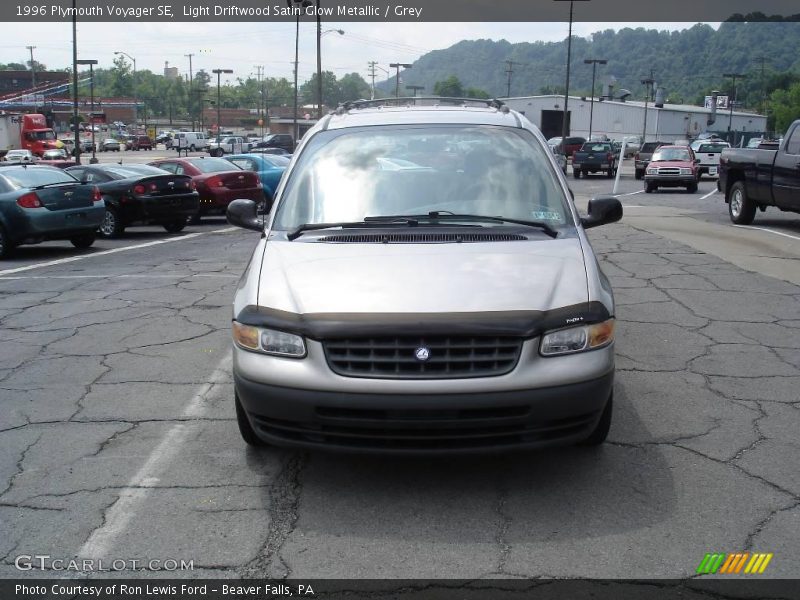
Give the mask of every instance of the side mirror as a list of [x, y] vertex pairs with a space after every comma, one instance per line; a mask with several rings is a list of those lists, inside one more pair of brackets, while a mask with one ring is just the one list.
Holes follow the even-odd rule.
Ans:
[[700, 164], [700, 159], [695, 158], [697, 159], [694, 160], [694, 164]]
[[600, 196], [589, 201], [588, 208], [588, 217], [581, 217], [581, 223], [585, 230], [587, 229], [619, 221], [623, 215], [623, 208], [621, 203], [616, 197], [610, 196]]
[[232, 225], [246, 229], [263, 232], [263, 225], [257, 214], [257, 205], [254, 201], [247, 199], [239, 199], [231, 202], [228, 206], [226, 213], [227, 220]]

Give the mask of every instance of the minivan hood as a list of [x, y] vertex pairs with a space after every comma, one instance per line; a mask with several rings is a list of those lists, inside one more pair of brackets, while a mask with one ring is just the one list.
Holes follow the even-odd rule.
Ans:
[[588, 302], [587, 278], [579, 238], [486, 243], [420, 244], [346, 244], [294, 241], [271, 241], [266, 244], [259, 284], [258, 306], [299, 314], [326, 313], [429, 313], [529, 310], [546, 310]]

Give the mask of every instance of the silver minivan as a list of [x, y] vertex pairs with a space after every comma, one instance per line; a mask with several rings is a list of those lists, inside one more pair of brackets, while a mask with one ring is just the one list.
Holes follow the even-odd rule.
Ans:
[[388, 107], [384, 101], [353, 103], [322, 119], [304, 138], [276, 192], [275, 203], [268, 215], [258, 215], [255, 203], [244, 199], [231, 202], [227, 215], [232, 224], [262, 233], [237, 290], [233, 310], [235, 404], [239, 428], [246, 443], [353, 451], [409, 453], [481, 452], [577, 443], [596, 445], [605, 441], [611, 423], [614, 368], [614, 303], [611, 289], [583, 230], [620, 220], [623, 207], [615, 197], [592, 198], [586, 217], [578, 215], [565, 179], [539, 130], [522, 116], [496, 101]]

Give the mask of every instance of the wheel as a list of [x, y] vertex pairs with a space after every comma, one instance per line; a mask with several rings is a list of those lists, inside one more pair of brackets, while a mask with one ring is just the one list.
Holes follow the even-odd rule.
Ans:
[[96, 239], [96, 235], [93, 233], [84, 234], [70, 238], [70, 242], [77, 248], [87, 248], [91, 247], [94, 243]]
[[124, 226], [116, 210], [107, 206], [103, 220], [98, 230], [101, 236], [108, 239], [119, 238], [124, 232]]
[[748, 198], [743, 181], [737, 181], [731, 187], [728, 196], [729, 212], [732, 223], [746, 225], [752, 223], [754, 219], [757, 206], [752, 200]]
[[186, 221], [175, 221], [163, 224], [165, 230], [170, 233], [178, 233], [182, 231], [186, 226]]
[[187, 223], [191, 225], [199, 225], [201, 222], [201, 217], [199, 213], [199, 212], [187, 218]]
[[606, 439], [610, 429], [613, 410], [613, 393], [609, 398], [598, 423], [596, 427], [586, 439], [580, 443], [580, 445], [587, 446], [596, 446], [602, 444]]
[[610, 169], [606, 171], [606, 174], [607, 178], [612, 178], [614, 175], [614, 170], [612, 169]]
[[579, 179], [581, 175], [581, 171], [579, 170], [574, 170], [573, 172], [573, 176], [575, 179]]
[[243, 439], [249, 446], [260, 447], [268, 446], [256, 434], [237, 396], [235, 396], [235, 405], [238, 428]]
[[647, 193], [651, 193], [656, 190], [657, 190], [657, 186], [649, 182], [645, 184], [645, 192]]
[[636, 180], [640, 180], [643, 178], [644, 172], [641, 170], [637, 170], [639, 169], [635, 170], [635, 178]]
[[14, 245], [7, 235], [4, 228], [0, 224], [0, 259], [4, 259], [9, 257], [13, 252], [15, 246]]
[[191, 152], [195, 152], [196, 150], [196, 148], [194, 144], [192, 144], [189, 148], [189, 149]]
[[698, 188], [697, 182], [692, 184], [688, 185], [686, 189], [688, 193], [696, 193]]
[[222, 149], [219, 149], [215, 150], [213, 155], [216, 157], [220, 157], [224, 156], [224, 152]]

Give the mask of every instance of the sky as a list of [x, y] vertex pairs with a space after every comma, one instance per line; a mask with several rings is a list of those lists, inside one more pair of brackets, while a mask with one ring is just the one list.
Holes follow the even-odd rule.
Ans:
[[[115, 51], [123, 51], [136, 58], [137, 69], [163, 73], [165, 60], [188, 78], [189, 60], [184, 55], [192, 53], [193, 71], [229, 68], [235, 70], [229, 79], [256, 77], [256, 65], [263, 65], [265, 74], [270, 77], [293, 77], [295, 24], [279, 22], [251, 23], [141, 23], [132, 27], [123, 23], [78, 23], [79, 59], [97, 59], [100, 67], [111, 67]], [[322, 53], [324, 70], [332, 70], [338, 77], [356, 71], [367, 79], [367, 61], [376, 61], [386, 70], [391, 62], [411, 63], [429, 51], [446, 48], [464, 39], [505, 39], [511, 42], [558, 41], [567, 37], [567, 23], [323, 23]], [[35, 45], [34, 59], [50, 68], [71, 67], [71, 23], [44, 23], [32, 28], [5, 26], [0, 46], [0, 63], [29, 61], [28, 45]], [[307, 80], [316, 70], [316, 26], [314, 22], [300, 22], [299, 82]], [[598, 30], [642, 27], [663, 30], [676, 30], [691, 27], [691, 23], [612, 23], [577, 23], [573, 24], [573, 35], [585, 37]], [[379, 81], [388, 77], [379, 70]]]

